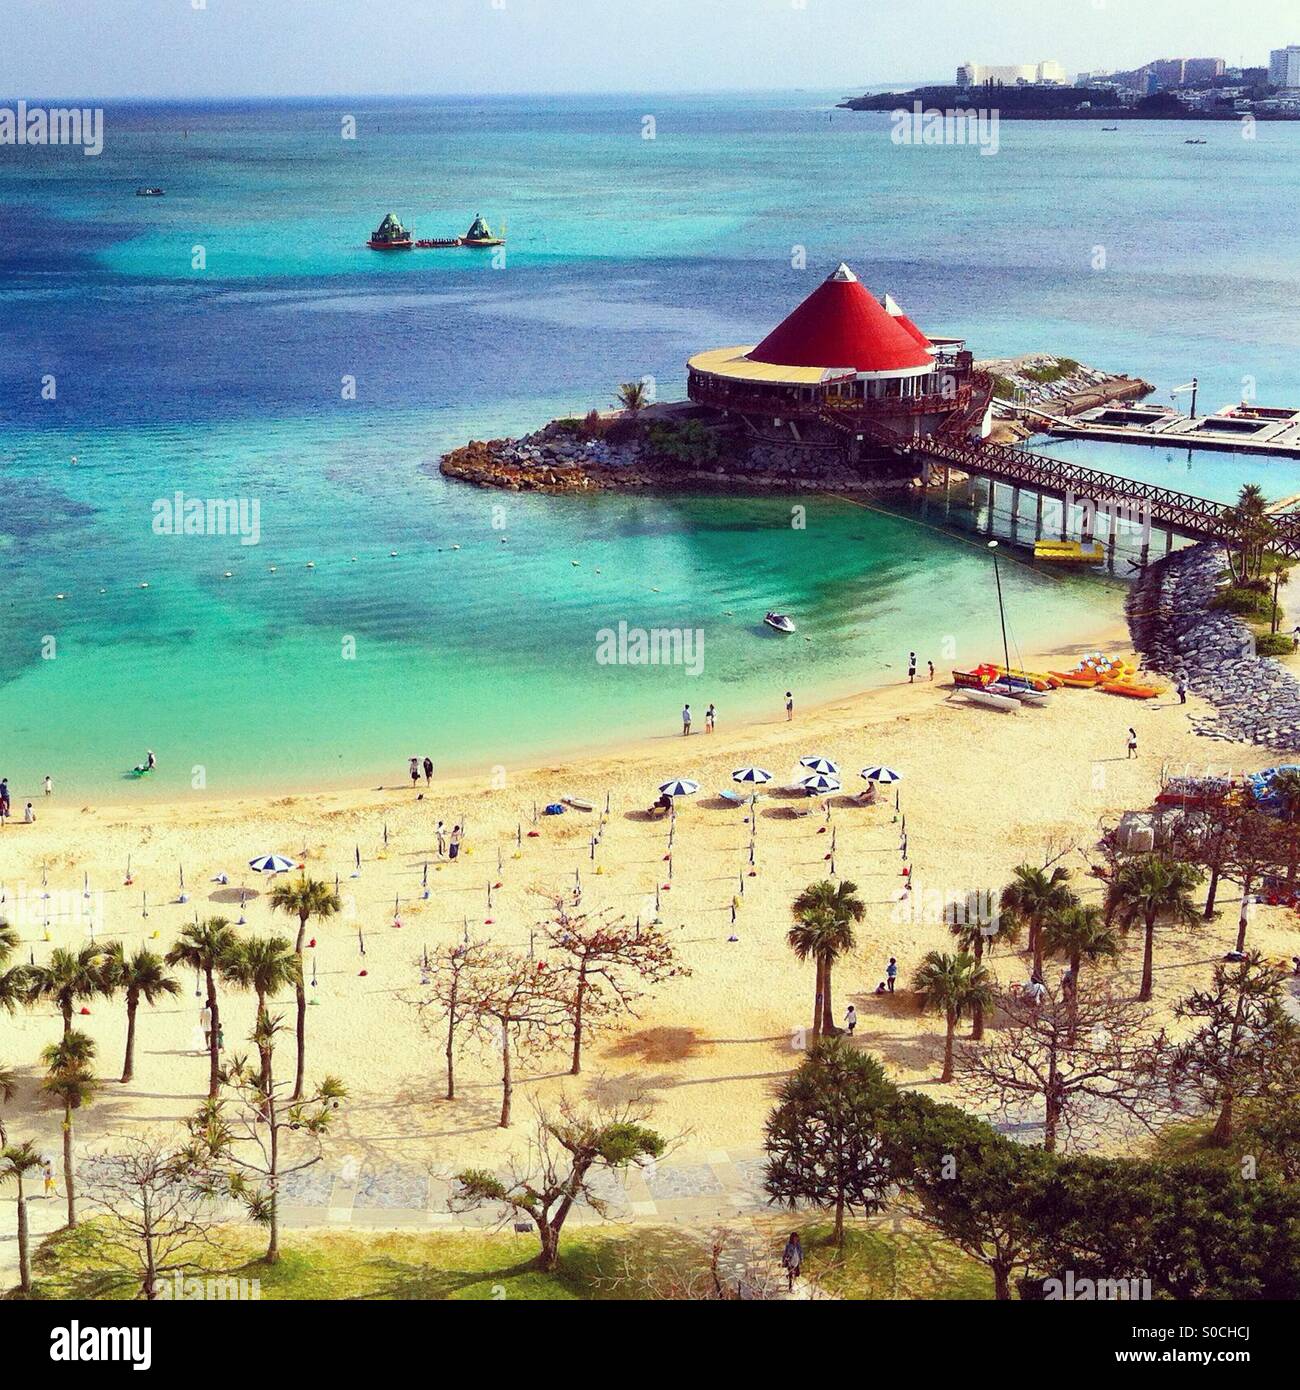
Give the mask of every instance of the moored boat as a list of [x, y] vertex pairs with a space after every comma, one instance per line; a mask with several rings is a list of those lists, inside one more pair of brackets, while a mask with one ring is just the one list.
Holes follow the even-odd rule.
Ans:
[[988, 690], [988, 688], [960, 687], [953, 693], [970, 703], [1004, 712], [1014, 712], [1019, 710], [1021, 702], [1012, 697]]
[[487, 222], [481, 215], [477, 215], [468, 232], [460, 240], [462, 245], [467, 247], [480, 248], [497, 247], [505, 244], [505, 236], [496, 236]]
[[157, 187], [143, 187], [136, 190], [136, 197], [161, 197], [165, 196], [165, 190]]
[[795, 624], [791, 618], [785, 615], [769, 611], [765, 616], [764, 623], [771, 628], [781, 633], [792, 634], [797, 630]]
[[1080, 541], [1048, 541], [1040, 540], [1034, 544], [1034, 559], [1056, 562], [1094, 565], [1105, 561], [1105, 550], [1099, 541], [1086, 548]]

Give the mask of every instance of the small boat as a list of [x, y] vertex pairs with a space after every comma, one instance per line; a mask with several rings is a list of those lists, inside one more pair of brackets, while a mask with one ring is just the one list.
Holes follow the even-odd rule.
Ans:
[[1118, 126], [1110, 126], [1108, 127], [1103, 127], [1100, 129], [1104, 132], [1113, 132], [1118, 131]]
[[467, 247], [478, 248], [498, 247], [505, 244], [505, 238], [496, 236], [482, 215], [477, 215], [469, 230], [461, 240], [461, 244]]
[[422, 239], [414, 242], [416, 249], [454, 249], [462, 247], [464, 243], [461, 238], [449, 238], [445, 239]]
[[165, 189], [154, 187], [143, 187], [136, 190], [136, 197], [161, 197], [165, 196]]
[[414, 243], [411, 232], [404, 227], [394, 213], [390, 212], [372, 235], [367, 244], [372, 249], [383, 251], [412, 249]]
[[1183, 142], [1187, 145], [1204, 145], [1208, 142], [1204, 139], [1194, 139], [1188, 138]]
[[1076, 563], [1093, 565], [1103, 563], [1105, 559], [1105, 551], [1100, 542], [1095, 542], [1088, 548], [1078, 541], [1048, 541], [1040, 540], [1034, 544], [1034, 559], [1068, 563]]
[[1050, 697], [1048, 692], [1035, 689], [1029, 685], [1009, 677], [1003, 677], [989, 683], [984, 688], [984, 693], [1011, 699], [1030, 706], [1044, 706], [1049, 703]]
[[1014, 712], [1019, 710], [1021, 702], [1016, 699], [990, 690], [986, 688], [960, 687], [953, 694], [973, 704], [1006, 712]]
[[796, 626], [792, 619], [786, 615], [769, 612], [765, 615], [764, 623], [771, 628], [779, 632], [789, 634], [796, 632]]

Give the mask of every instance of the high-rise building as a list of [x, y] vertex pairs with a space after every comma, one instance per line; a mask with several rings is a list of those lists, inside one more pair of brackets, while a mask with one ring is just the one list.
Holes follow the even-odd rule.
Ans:
[[966, 62], [957, 69], [957, 85], [963, 88], [983, 85], [987, 83], [1010, 86], [1021, 85], [1069, 85], [1067, 75], [1060, 63], [1052, 59], [1036, 64], [1004, 65], [989, 65]]
[[1293, 44], [1271, 51], [1268, 73], [1268, 80], [1271, 85], [1283, 88], [1300, 88], [1300, 45]]

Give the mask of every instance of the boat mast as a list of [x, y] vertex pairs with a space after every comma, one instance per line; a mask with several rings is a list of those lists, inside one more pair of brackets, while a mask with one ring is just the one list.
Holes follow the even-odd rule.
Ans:
[[998, 598], [999, 613], [1004, 651], [1005, 668], [1008, 674], [1011, 670], [1003, 599], [997, 553], [999, 543], [995, 540], [990, 540], [987, 545], [992, 554]]

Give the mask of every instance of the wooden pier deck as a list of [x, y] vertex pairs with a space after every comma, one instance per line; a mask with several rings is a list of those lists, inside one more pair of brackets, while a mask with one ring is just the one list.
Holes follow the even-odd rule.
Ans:
[[1058, 437], [1085, 438], [1117, 443], [1212, 450], [1300, 459], [1300, 410], [1237, 407], [1227, 407], [1214, 414], [1195, 417], [1159, 407], [1137, 406], [1099, 406], [1068, 419], [1044, 416], [1046, 432]]

